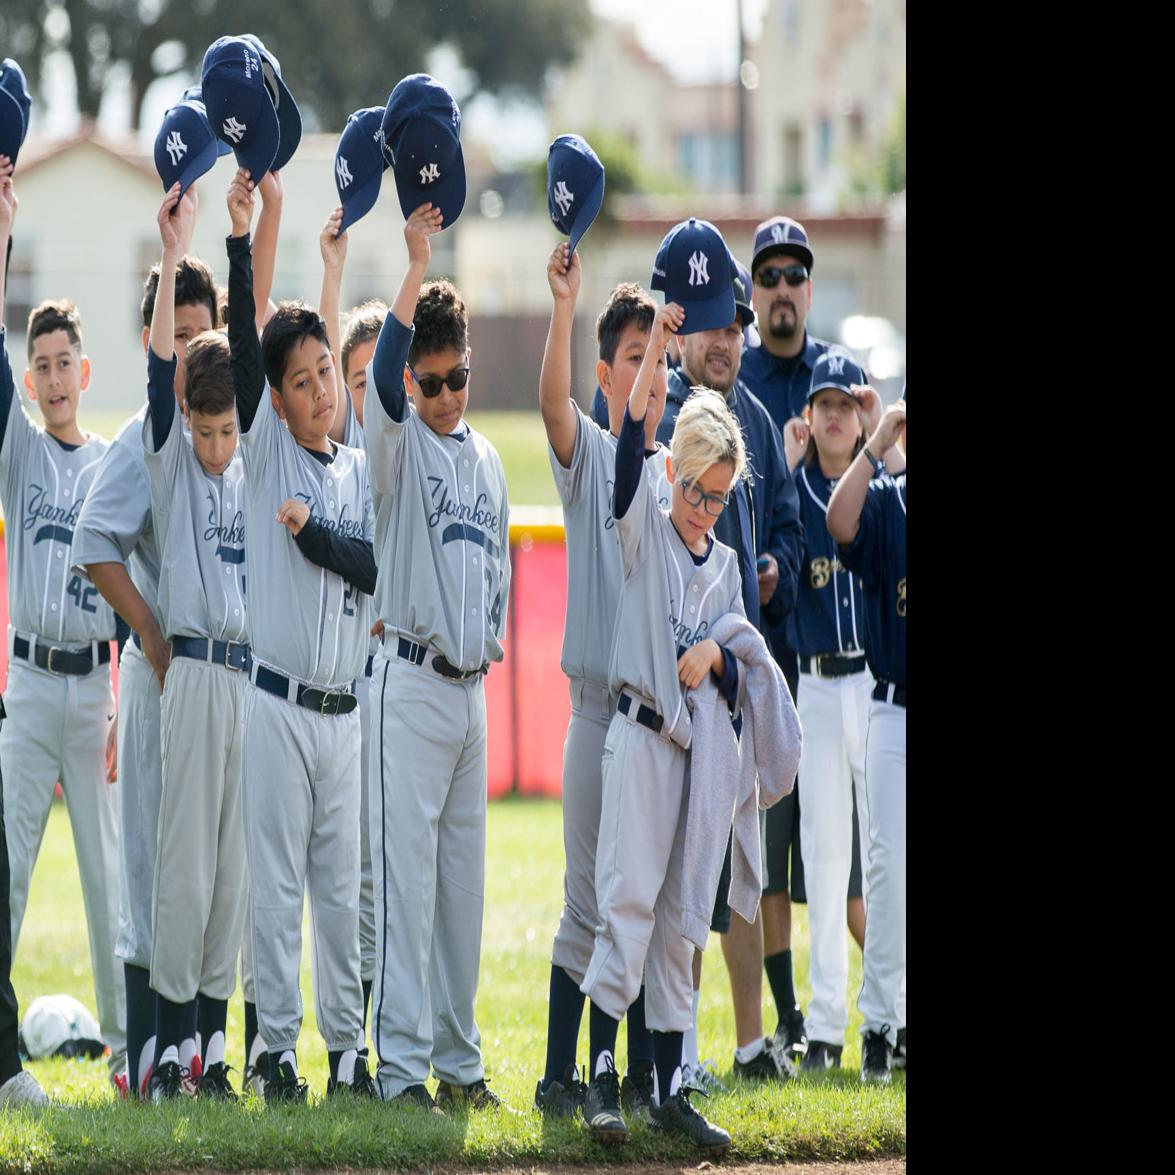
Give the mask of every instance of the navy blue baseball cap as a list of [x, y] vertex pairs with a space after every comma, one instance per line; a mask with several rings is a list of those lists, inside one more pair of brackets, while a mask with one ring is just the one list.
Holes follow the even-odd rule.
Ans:
[[27, 133], [31, 109], [31, 99], [24, 74], [17, 61], [6, 57], [0, 65], [0, 153], [9, 157], [14, 166]]
[[[196, 84], [185, 89], [182, 95], [181, 101], [198, 101], [203, 109], [202, 85]], [[214, 133], [218, 158], [232, 153], [232, 147], [220, 138], [216, 138]], [[205, 108], [205, 116], [207, 119], [207, 113]]]
[[807, 234], [802, 224], [787, 216], [775, 216], [759, 224], [755, 231], [753, 248], [752, 271], [764, 260], [775, 254], [790, 254], [801, 260], [811, 274], [814, 258], [809, 245]]
[[[728, 327], [736, 318], [733, 259], [720, 233], [710, 222], [691, 218], [677, 225], [666, 238], [657, 256], [663, 263], [663, 287], [666, 301], [679, 303], [686, 313], [681, 335]], [[654, 286], [658, 277], [655, 263]]]
[[851, 396], [851, 385], [863, 386], [868, 384], [868, 378], [863, 369], [847, 351], [839, 348], [831, 348], [818, 357], [813, 369], [807, 401], [811, 402], [818, 392], [827, 388], [832, 388]]
[[384, 106], [360, 109], [350, 115], [336, 150], [334, 165], [335, 183], [343, 210], [340, 234], [367, 213], [375, 204], [380, 191], [383, 174], [388, 165], [383, 149], [382, 126]]
[[430, 202], [442, 212], [442, 228], [450, 227], [460, 215], [466, 199], [466, 173], [460, 139], [461, 116], [457, 103], [446, 88], [428, 74], [420, 73], [403, 78], [390, 93], [381, 125], [385, 153], [391, 162], [402, 212], [406, 220], [422, 203]]
[[745, 328], [754, 322], [756, 317], [751, 301], [752, 279], [749, 271], [731, 254], [731, 265], [734, 272], [734, 288], [736, 312], [740, 324]]
[[185, 100], [170, 108], [165, 114], [154, 143], [154, 162], [165, 192], [178, 180], [181, 185], [181, 196], [193, 182], [212, 168], [218, 157], [217, 140], [208, 121], [203, 103], [196, 100]]
[[201, 69], [202, 95], [210, 123], [216, 136], [230, 145], [240, 166], [248, 171], [255, 185], [271, 169], [278, 152], [280, 137], [278, 117], [264, 79], [261, 56], [255, 46], [244, 38], [225, 36], [213, 43], [206, 52]]
[[242, 34], [243, 39], [254, 45], [261, 56], [263, 78], [278, 117], [279, 129], [279, 150], [269, 170], [277, 171], [284, 167], [292, 157], [299, 145], [302, 134], [302, 121], [299, 109], [287, 85], [283, 80], [279, 61], [253, 33]]
[[605, 171], [603, 165], [590, 145], [578, 134], [559, 135], [551, 144], [548, 153], [547, 186], [549, 216], [556, 228], [568, 237], [572, 254], [600, 211], [605, 187]]

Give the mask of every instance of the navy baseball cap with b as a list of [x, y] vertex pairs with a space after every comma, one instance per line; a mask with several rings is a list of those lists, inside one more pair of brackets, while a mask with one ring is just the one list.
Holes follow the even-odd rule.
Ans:
[[762, 261], [775, 254], [790, 254], [800, 259], [811, 274], [814, 260], [806, 232], [802, 224], [787, 216], [776, 216], [760, 223], [755, 230], [751, 270], [755, 270]]
[[443, 85], [428, 74], [419, 73], [403, 78], [393, 89], [386, 105], [381, 126], [385, 153], [391, 164], [402, 212], [406, 220], [421, 204], [428, 202], [442, 212], [442, 229], [451, 226], [460, 215], [466, 199], [466, 173], [460, 138], [461, 117], [457, 103]]
[[383, 174], [388, 165], [384, 152], [381, 126], [385, 107], [373, 107], [356, 111], [349, 117], [336, 150], [334, 165], [335, 184], [343, 210], [340, 234], [367, 213], [375, 204], [380, 191]]
[[31, 98], [22, 69], [14, 59], [6, 58], [0, 64], [0, 154], [8, 156], [14, 166], [27, 133], [31, 109]]
[[[196, 84], [184, 90], [181, 101], [198, 101], [203, 109], [202, 85]], [[232, 146], [214, 135], [218, 158], [232, 153]], [[207, 112], [205, 108], [205, 118], [207, 118]]]
[[203, 103], [197, 100], [185, 100], [170, 108], [165, 114], [154, 144], [154, 162], [165, 192], [169, 190], [175, 182], [180, 181], [182, 195], [193, 182], [212, 168], [218, 157], [218, 142], [209, 123]]
[[555, 227], [568, 238], [572, 254], [601, 209], [605, 187], [605, 173], [603, 165], [590, 145], [578, 134], [567, 134], [556, 137], [548, 151], [547, 188], [549, 214]]
[[676, 225], [664, 242], [658, 257], [663, 263], [665, 300], [680, 304], [686, 313], [681, 335], [728, 327], [736, 318], [733, 259], [720, 233], [710, 222], [691, 218]]
[[851, 385], [863, 386], [868, 384], [868, 378], [863, 369], [847, 351], [839, 348], [832, 348], [820, 355], [813, 368], [808, 395], [809, 403], [821, 390], [832, 388], [851, 396]]
[[255, 46], [262, 60], [262, 72], [270, 98], [277, 114], [279, 127], [279, 148], [269, 170], [277, 171], [284, 167], [292, 157], [299, 145], [302, 134], [302, 122], [299, 109], [287, 85], [283, 80], [279, 61], [254, 34], [248, 33], [241, 37]]
[[280, 142], [279, 121], [264, 78], [261, 56], [255, 46], [245, 38], [225, 36], [213, 43], [206, 52], [201, 71], [203, 98], [209, 120], [215, 134], [230, 145], [240, 166], [248, 171], [255, 184], [272, 168]]

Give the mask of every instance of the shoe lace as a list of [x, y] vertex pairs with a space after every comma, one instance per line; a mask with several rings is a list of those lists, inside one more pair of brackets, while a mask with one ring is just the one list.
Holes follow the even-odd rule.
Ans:
[[777, 1038], [770, 1038], [766, 1044], [766, 1048], [778, 1070], [791, 1076], [795, 1075], [795, 1064], [790, 1055], [788, 1043], [781, 1041]]
[[375, 1084], [364, 1059], [360, 1057], [357, 1061], [352, 1082], [352, 1090], [367, 1095], [375, 1095]]
[[620, 1078], [610, 1057], [606, 1057], [606, 1070], [594, 1077], [594, 1082], [598, 1084], [602, 1092], [604, 1105], [610, 1109], [618, 1107], [620, 1103]]
[[866, 1063], [871, 1068], [885, 1068], [888, 1040], [889, 1024], [884, 1024], [878, 1032], [867, 1031], [865, 1041]]

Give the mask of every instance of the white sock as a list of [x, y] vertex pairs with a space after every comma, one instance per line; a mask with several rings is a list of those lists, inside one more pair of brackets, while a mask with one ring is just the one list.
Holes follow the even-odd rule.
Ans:
[[179, 1063], [180, 1059], [178, 1049], [174, 1046], [167, 1046], [160, 1057], [159, 1068], [168, 1063]]
[[607, 1050], [603, 1050], [600, 1054], [597, 1061], [594, 1077], [598, 1077], [602, 1073], [606, 1072], [610, 1065], [614, 1066], [614, 1060], [611, 1052]]
[[298, 1070], [296, 1056], [293, 1050], [286, 1050], [279, 1055], [279, 1066], [287, 1062], [292, 1066], [295, 1078], [298, 1076]]
[[694, 990], [692, 998], [692, 1017], [691, 1028], [683, 1034], [683, 1064], [695, 1068], [699, 1065], [698, 1014], [700, 995], [700, 991]]
[[204, 1067], [205, 1071], [214, 1065], [223, 1063], [225, 1058], [225, 1034], [218, 1030], [213, 1033], [208, 1043], [204, 1061]]
[[765, 1037], [761, 1037], [745, 1046], [737, 1047], [735, 1051], [736, 1060], [744, 1064], [750, 1061], [762, 1053], [766, 1046]]
[[336, 1081], [342, 1085], [349, 1085], [353, 1082], [356, 1062], [358, 1054], [356, 1049], [348, 1049], [341, 1054], [338, 1064]]
[[140, 1096], [145, 1096], [148, 1074], [153, 1062], [156, 1042], [156, 1036], [153, 1034], [144, 1045], [139, 1056], [136, 1075], [138, 1088]]
[[198, 1055], [197, 1043], [195, 1038], [188, 1038], [181, 1041], [178, 1052], [181, 1068], [191, 1069], [193, 1059]]
[[257, 1061], [260, 1056], [267, 1051], [267, 1046], [260, 1034], [257, 1034], [251, 1043], [249, 1051], [248, 1065], [256, 1067]]
[[678, 1093], [682, 1084], [682, 1067], [678, 1066], [675, 1070], [671, 1082], [669, 1096], [672, 1097]]

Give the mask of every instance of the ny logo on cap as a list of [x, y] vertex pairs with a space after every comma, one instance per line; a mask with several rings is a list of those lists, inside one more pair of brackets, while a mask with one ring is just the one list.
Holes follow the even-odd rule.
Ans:
[[344, 157], [340, 156], [336, 163], [336, 169], [339, 185], [343, 188], [349, 186], [353, 179], [349, 169], [348, 161]]
[[424, 167], [420, 170], [421, 184], [428, 184], [440, 179], [440, 174], [436, 163], [431, 163]]
[[230, 116], [223, 124], [222, 129], [224, 134], [234, 141], [234, 143], [239, 143], [247, 129], [247, 125], [237, 121], [234, 117]]
[[829, 374], [839, 376], [844, 374], [844, 368], [845, 356], [839, 355], [827, 354]]
[[177, 166], [182, 156], [186, 153], [188, 149], [181, 136], [178, 131], [172, 131], [168, 137], [165, 147], [170, 157], [172, 166]]
[[574, 199], [574, 194], [567, 187], [565, 181], [560, 180], [556, 185], [553, 192], [554, 198], [559, 207], [561, 215], [565, 217]]
[[781, 243], [785, 241], [786, 235], [783, 226], [777, 224], [772, 226], [771, 233], [772, 238], [775, 243]]
[[708, 284], [710, 279], [708, 273], [708, 260], [705, 254], [698, 250], [689, 258], [690, 272], [689, 282], [690, 286]]

